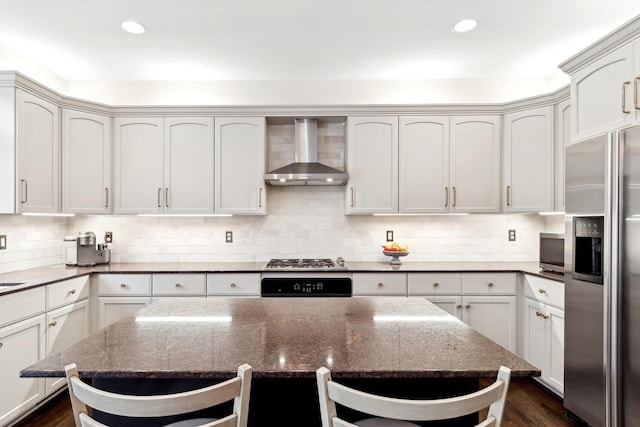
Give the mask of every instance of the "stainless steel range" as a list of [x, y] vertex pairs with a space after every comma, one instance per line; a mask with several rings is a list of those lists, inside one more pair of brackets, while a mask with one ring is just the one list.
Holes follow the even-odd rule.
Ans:
[[334, 261], [328, 258], [318, 259], [309, 258], [297, 259], [272, 259], [266, 264], [265, 269], [268, 270], [302, 270], [306, 271], [313, 270], [327, 271], [344, 270], [348, 269], [343, 258], [339, 257]]
[[352, 277], [343, 258], [339, 257], [335, 260], [326, 258], [320, 259], [314, 258], [292, 259], [271, 259], [265, 266], [265, 271], [262, 275], [261, 286], [261, 296], [266, 297], [350, 297], [352, 293]]

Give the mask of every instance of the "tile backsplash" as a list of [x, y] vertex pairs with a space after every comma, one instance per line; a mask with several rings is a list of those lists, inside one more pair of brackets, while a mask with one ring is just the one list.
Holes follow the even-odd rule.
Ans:
[[[562, 232], [564, 227], [563, 216], [546, 217], [530, 214], [497, 214], [414, 216], [344, 216], [344, 187], [271, 187], [268, 192], [268, 216], [198, 217], [79, 216], [70, 218], [0, 215], [0, 234], [8, 235], [8, 249], [0, 252], [0, 273], [49, 265], [63, 262], [63, 237], [90, 230], [96, 234], [98, 243], [102, 243], [105, 231], [113, 231], [112, 262], [213, 262], [236, 261], [262, 262], [275, 257], [343, 257], [348, 261], [388, 261], [380, 251], [388, 230], [393, 230], [395, 239], [409, 246], [410, 254], [405, 261], [535, 261], [538, 257], [538, 232]], [[508, 229], [516, 229], [517, 241], [508, 242]], [[233, 243], [225, 243], [225, 231], [233, 231]]]

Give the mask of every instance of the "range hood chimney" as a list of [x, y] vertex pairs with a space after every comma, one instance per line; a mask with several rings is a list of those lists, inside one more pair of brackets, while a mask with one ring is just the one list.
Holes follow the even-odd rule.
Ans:
[[317, 159], [317, 119], [294, 119], [295, 131], [295, 140], [294, 163], [287, 165], [264, 174], [264, 180], [269, 185], [278, 186], [323, 185], [343, 185], [347, 183], [348, 179], [348, 174], [344, 172], [319, 163]]

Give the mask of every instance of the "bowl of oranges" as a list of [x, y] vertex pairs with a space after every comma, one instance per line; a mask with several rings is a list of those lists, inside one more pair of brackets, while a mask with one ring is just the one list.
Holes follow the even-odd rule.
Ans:
[[408, 247], [399, 243], [395, 242], [387, 242], [386, 244], [382, 245], [383, 249], [383, 255], [391, 257], [390, 262], [391, 265], [398, 265], [402, 264], [399, 257], [407, 256], [409, 253]]

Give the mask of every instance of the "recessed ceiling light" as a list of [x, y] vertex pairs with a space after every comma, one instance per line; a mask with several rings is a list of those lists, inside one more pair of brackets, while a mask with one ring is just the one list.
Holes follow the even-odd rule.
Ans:
[[121, 27], [126, 31], [133, 34], [142, 34], [146, 32], [146, 28], [141, 24], [137, 22], [133, 21], [125, 21], [121, 23]]
[[458, 33], [467, 32], [473, 30], [477, 25], [477, 21], [472, 19], [464, 19], [455, 24], [452, 28], [453, 33], [454, 32], [460, 32]]

